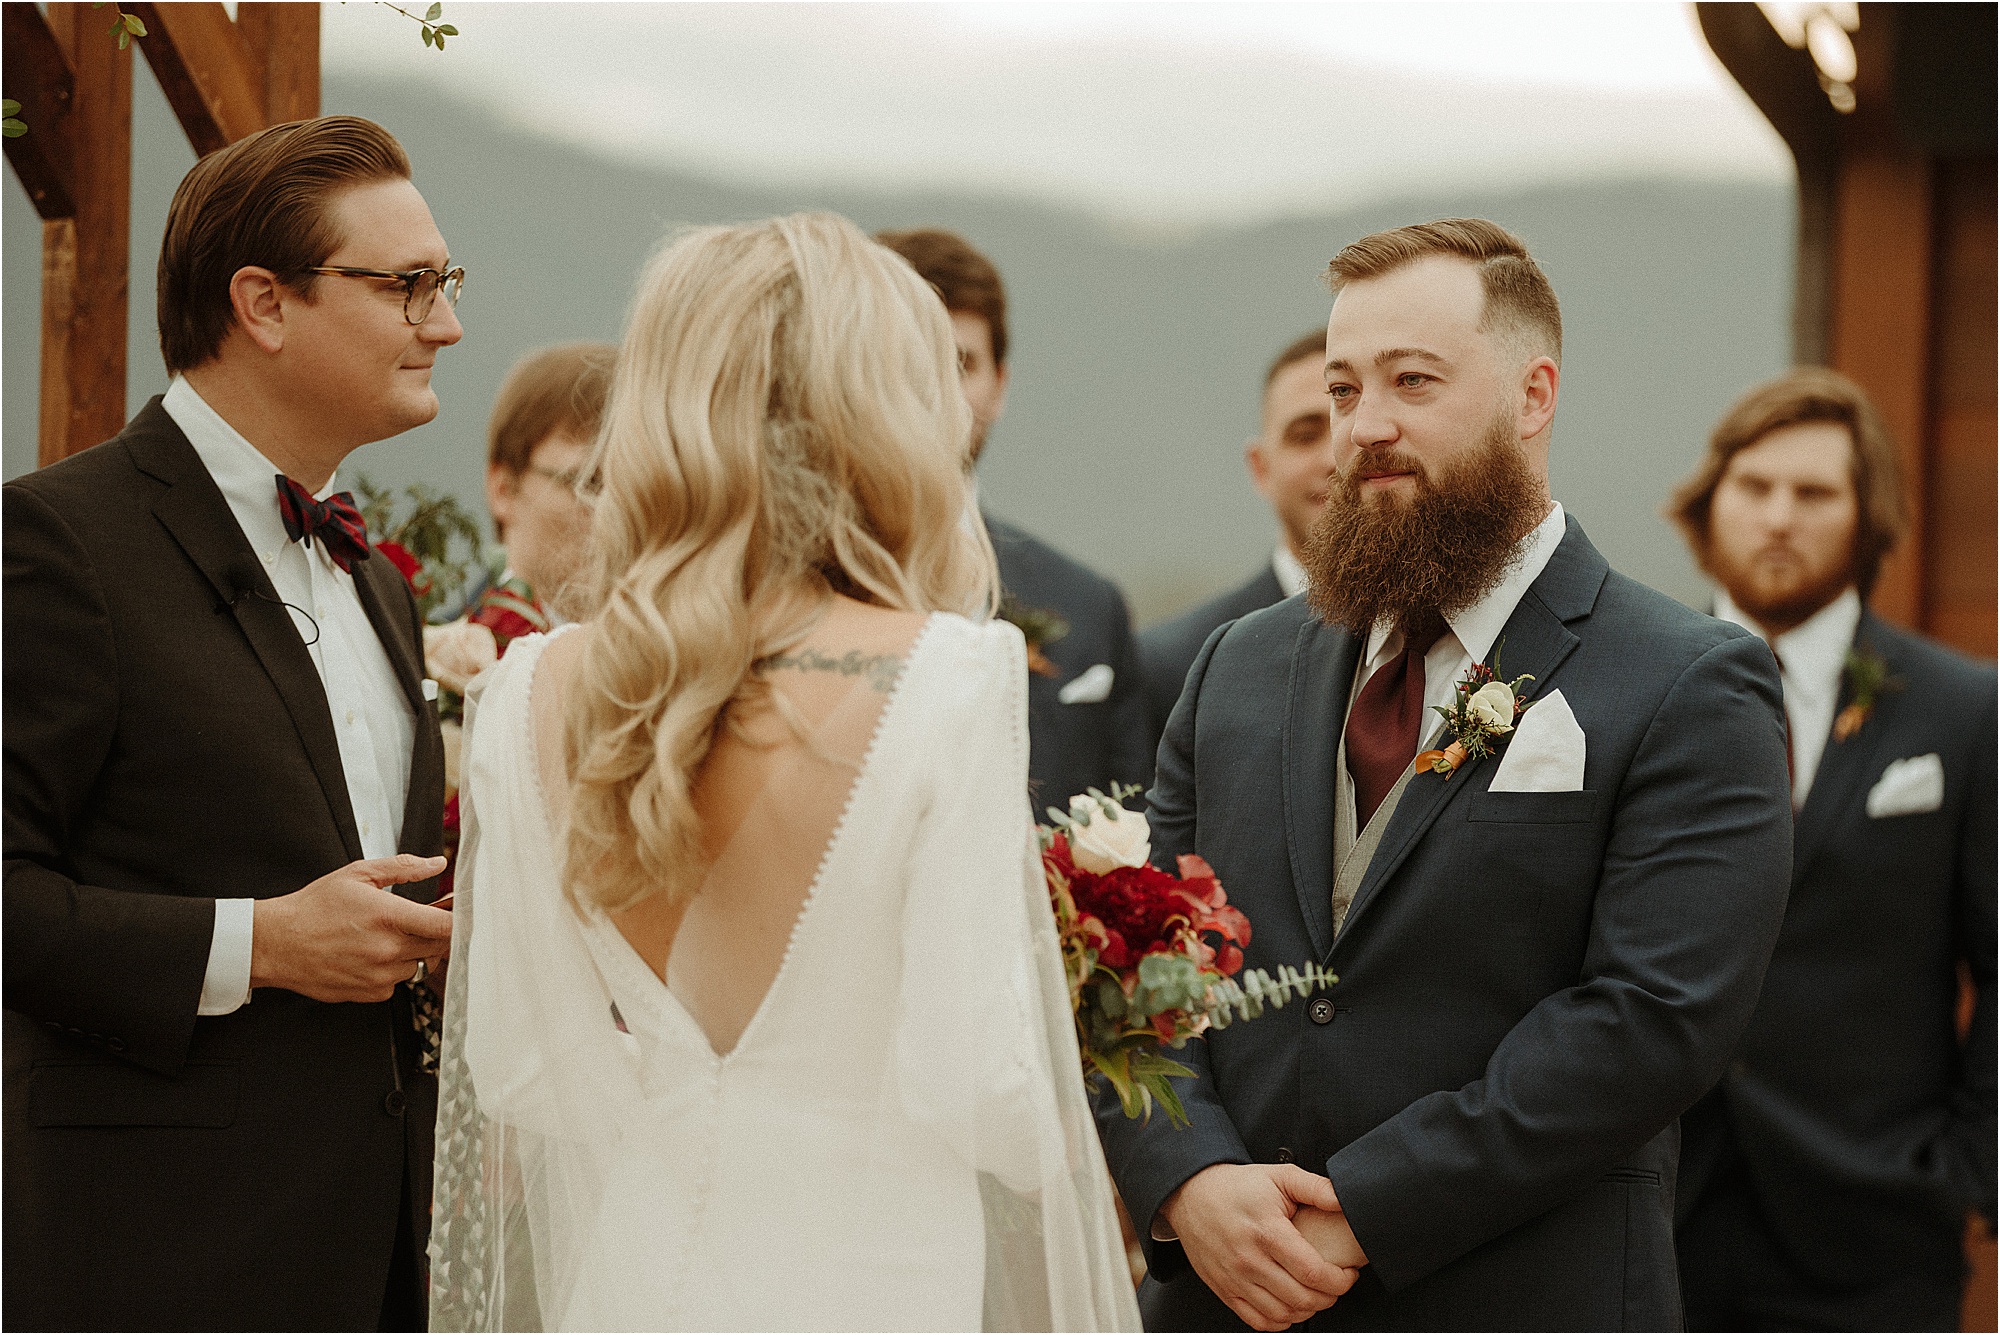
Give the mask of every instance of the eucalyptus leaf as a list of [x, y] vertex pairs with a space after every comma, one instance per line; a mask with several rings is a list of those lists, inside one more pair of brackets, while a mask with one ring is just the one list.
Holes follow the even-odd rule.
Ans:
[[433, 22], [440, 18], [442, 13], [442, 3], [432, 3], [425, 15], [426, 21]]
[[124, 14], [123, 19], [124, 25], [133, 36], [142, 37], [148, 35], [147, 30], [142, 20], [134, 14]]
[[21, 104], [11, 99], [0, 99], [0, 116], [11, 117], [17, 116], [21, 109]]
[[438, 32], [443, 35], [455, 36], [459, 35], [458, 30], [452, 25], [449, 24], [439, 25]]

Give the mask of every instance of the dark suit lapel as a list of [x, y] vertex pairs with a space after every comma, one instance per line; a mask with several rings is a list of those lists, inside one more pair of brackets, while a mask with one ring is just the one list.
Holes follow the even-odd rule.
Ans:
[[[1564, 622], [1586, 616], [1609, 568], [1571, 517], [1565, 537], [1545, 569], [1521, 599], [1491, 653], [1497, 675], [1509, 681], [1526, 673], [1534, 678], [1523, 691], [1531, 702], [1550, 688], [1549, 681], [1580, 641]], [[1498, 758], [1489, 757], [1448, 777], [1427, 773], [1411, 776], [1351, 905], [1342, 929], [1342, 940], [1347, 939], [1379, 893], [1447, 807], [1459, 794], [1488, 785]]]
[[[404, 849], [409, 850], [416, 835], [435, 822], [443, 784], [442, 739], [429, 702], [423, 697], [424, 664], [421, 643], [412, 643], [415, 630], [409, 612], [403, 577], [386, 560], [373, 557], [352, 567], [357, 594], [412, 709], [415, 722], [413, 746], [402, 829]], [[415, 887], [404, 885], [398, 891], [414, 891]]]
[[352, 860], [362, 856], [336, 736], [323, 685], [306, 646], [215, 483], [182, 433], [155, 400], [134, 419], [124, 438], [136, 466], [168, 485], [152, 509], [158, 520], [213, 587], [220, 605], [240, 593], [234, 572], [254, 578], [258, 596], [237, 597], [232, 614], [286, 706], [326, 798], [331, 815]]
[[[1873, 717], [1855, 734], [1844, 741], [1834, 741], [1829, 735], [1805, 803], [1795, 818], [1794, 877], [1798, 878], [1833, 831], [1865, 817], [1862, 804], [1872, 776], [1878, 776], [1888, 761], [1880, 754], [1884, 731]], [[1892, 676], [1896, 666], [1881, 636], [1871, 634], [1872, 615], [1864, 609], [1856, 634], [1856, 645], [1864, 645], [1888, 659]], [[1844, 667], [1834, 716], [1851, 701]]]
[[1311, 619], [1300, 628], [1295, 644], [1289, 681], [1283, 745], [1283, 796], [1288, 851], [1299, 904], [1318, 958], [1324, 959], [1332, 945], [1333, 844], [1336, 761], [1352, 683], [1363, 644], [1357, 636]]

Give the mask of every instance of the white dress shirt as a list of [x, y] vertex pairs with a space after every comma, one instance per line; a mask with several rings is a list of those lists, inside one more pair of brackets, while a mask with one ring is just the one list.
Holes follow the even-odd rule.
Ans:
[[1304, 566], [1285, 543], [1281, 541], [1276, 548], [1272, 560], [1273, 571], [1284, 597], [1290, 598], [1306, 590], [1309, 585], [1309, 576]]
[[1767, 640], [1779, 662], [1792, 761], [1792, 802], [1795, 812], [1803, 807], [1828, 743], [1837, 708], [1845, 664], [1859, 626], [1862, 607], [1856, 588], [1850, 587], [1807, 620], [1773, 640], [1721, 590], [1717, 593], [1715, 615]]
[[[207, 468], [307, 645], [324, 688], [364, 858], [393, 856], [399, 847], [416, 726], [411, 706], [355, 589], [353, 576], [333, 562], [323, 543], [303, 544], [288, 539], [277, 501], [277, 467], [210, 407], [184, 379], [176, 376], [161, 403]], [[215, 927], [198, 1012], [204, 1016], [230, 1013], [249, 999], [254, 899], [217, 899]], [[331, 478], [314, 496], [322, 500], [339, 488]]]
[[[1446, 619], [1447, 631], [1425, 655], [1424, 725], [1419, 728], [1419, 751], [1445, 726], [1442, 718], [1432, 708], [1450, 704], [1458, 682], [1474, 662], [1487, 662], [1498, 675], [1511, 681], [1510, 663], [1491, 664], [1490, 653], [1523, 595], [1544, 570], [1566, 533], [1564, 508], [1557, 502], [1545, 518], [1517, 543], [1513, 557], [1498, 583], [1472, 607]], [[1375, 626], [1365, 646], [1361, 669], [1349, 698], [1349, 712], [1369, 677], [1404, 652], [1404, 638], [1399, 628], [1387, 623]], [[1338, 768], [1345, 800], [1355, 802], [1353, 778], [1346, 765], [1344, 729]]]

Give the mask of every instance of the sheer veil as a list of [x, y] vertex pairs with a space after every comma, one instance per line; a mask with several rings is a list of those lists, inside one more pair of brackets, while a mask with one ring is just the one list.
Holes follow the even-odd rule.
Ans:
[[[446, 989], [431, 1243], [432, 1330], [550, 1329], [675, 1319], [703, 1279], [671, 1280], [681, 1265], [769, 1265], [762, 1312], [775, 1326], [828, 1329], [866, 1319], [926, 1329], [1139, 1329], [1103, 1159], [1082, 1084], [1059, 951], [1022, 802], [1026, 720], [1024, 647], [1012, 628], [936, 616], [869, 734], [820, 729], [823, 753], [862, 761], [814, 883], [862, 867], [885, 910], [855, 914], [837, 897], [808, 896], [771, 992], [744, 1034], [760, 1044], [731, 1074], [852, 1130], [836, 1155], [818, 1148], [717, 1178], [696, 1169], [713, 1145], [681, 1138], [731, 1134], [700, 1116], [729, 1061], [689, 1038], [692, 1022], [602, 916], [579, 912], [560, 891], [559, 861], [535, 769], [530, 684], [544, 639], [519, 640], [467, 699], [454, 953]], [[770, 828], [761, 798], [730, 847]], [[912, 1311], [889, 1305], [904, 1291], [945, 1295]], [[940, 716], [972, 720], [952, 737], [939, 736]], [[767, 1231], [743, 1224], [762, 1193]], [[813, 1284], [795, 1279], [801, 1257], [821, 1267]], [[832, 1095], [816, 1071], [846, 1080]], [[799, 1236], [798, 1257], [771, 1250]]]

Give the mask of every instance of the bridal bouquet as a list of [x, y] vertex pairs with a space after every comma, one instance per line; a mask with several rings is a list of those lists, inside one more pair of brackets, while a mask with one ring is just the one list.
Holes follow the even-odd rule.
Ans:
[[1038, 826], [1044, 872], [1057, 922], [1086, 1079], [1100, 1076], [1116, 1090], [1127, 1117], [1148, 1117], [1155, 1099], [1163, 1105], [1173, 1126], [1186, 1126], [1189, 1118], [1168, 1077], [1195, 1074], [1160, 1051], [1237, 1019], [1248, 1020], [1337, 979], [1310, 961], [1300, 971], [1281, 965], [1276, 980], [1259, 968], [1237, 977], [1252, 930], [1246, 917], [1232, 906], [1209, 865], [1198, 856], [1181, 855], [1176, 876], [1150, 866], [1150, 830], [1145, 816], [1119, 804], [1137, 789], [1115, 786], [1109, 796], [1094, 789], [1071, 799], [1068, 813], [1048, 808], [1053, 826]]

